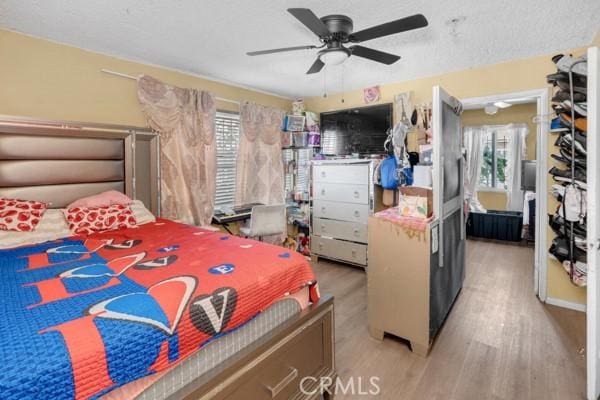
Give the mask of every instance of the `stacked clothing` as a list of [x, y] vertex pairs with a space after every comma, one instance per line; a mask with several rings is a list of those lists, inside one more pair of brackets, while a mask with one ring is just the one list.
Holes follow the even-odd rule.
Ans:
[[585, 58], [577, 58], [561, 54], [551, 58], [557, 68], [557, 72], [547, 76], [547, 81], [556, 88], [552, 101], [556, 117], [552, 120], [550, 132], [558, 136], [555, 142], [556, 152], [550, 156], [557, 162], [549, 171], [556, 183], [552, 187], [552, 193], [560, 202], [554, 214], [549, 216], [549, 225], [557, 235], [549, 250], [550, 254], [560, 261], [574, 284], [578, 286], [587, 286], [586, 223], [587, 155], [587, 66]]

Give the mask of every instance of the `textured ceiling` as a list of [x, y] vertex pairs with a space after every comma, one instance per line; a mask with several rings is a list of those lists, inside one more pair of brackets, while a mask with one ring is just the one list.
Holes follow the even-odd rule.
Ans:
[[413, 0], [334, 0], [324, 1], [256, 0], [252, 1], [208, 0], [129, 0], [111, 1], [89, 0], [0, 0], [0, 27], [46, 38], [78, 47], [124, 58], [163, 66], [290, 97], [322, 95], [324, 85], [324, 73], [308, 76], [304, 74], [316, 57], [316, 49], [254, 57], [245, 56], [246, 51], [318, 43], [317, 38], [285, 10], [290, 7], [309, 7], [319, 16], [330, 14], [345, 14], [354, 19], [355, 31], [416, 13], [423, 13], [430, 22], [428, 28], [366, 42], [362, 45], [401, 55], [402, 59], [394, 65], [386, 66], [353, 56], [341, 67], [330, 67], [326, 73], [328, 92], [338, 92], [342, 90], [341, 69], [345, 90], [410, 79], [588, 45], [600, 26], [600, 0], [457, 0], [453, 1]]

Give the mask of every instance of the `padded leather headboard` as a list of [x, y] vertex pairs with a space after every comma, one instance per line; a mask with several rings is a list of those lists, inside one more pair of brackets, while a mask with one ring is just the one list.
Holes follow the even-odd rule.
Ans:
[[7, 133], [0, 131], [0, 197], [28, 199], [50, 202], [52, 208], [62, 208], [77, 199], [112, 189], [125, 192], [125, 140], [121, 138], [108, 139], [86, 137], [30, 135]]

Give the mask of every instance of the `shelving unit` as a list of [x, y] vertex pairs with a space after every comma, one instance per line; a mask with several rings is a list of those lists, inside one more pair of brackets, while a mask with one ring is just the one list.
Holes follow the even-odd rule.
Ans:
[[282, 149], [283, 162], [284, 166], [284, 188], [286, 201], [304, 202], [308, 202], [310, 189], [310, 160], [314, 157], [316, 147], [291, 147]]

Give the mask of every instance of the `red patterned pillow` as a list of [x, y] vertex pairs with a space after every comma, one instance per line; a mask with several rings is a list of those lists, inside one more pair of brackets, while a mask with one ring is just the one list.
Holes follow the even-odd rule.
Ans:
[[0, 230], [9, 231], [14, 231], [27, 232], [35, 230], [47, 208], [49, 204], [41, 202], [27, 200], [0, 198]]
[[71, 231], [76, 234], [85, 235], [110, 230], [130, 228], [136, 226], [137, 222], [133, 213], [129, 206], [123, 205], [114, 205], [102, 207], [76, 207], [65, 210], [65, 215]]

